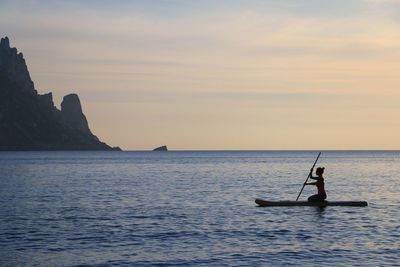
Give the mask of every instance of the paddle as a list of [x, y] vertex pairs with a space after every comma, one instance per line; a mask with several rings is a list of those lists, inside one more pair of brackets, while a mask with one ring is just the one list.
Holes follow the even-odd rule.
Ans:
[[[309, 174], [310, 175], [308, 175], [306, 180], [302, 187], [300, 192], [298, 196], [297, 197], [296, 201], [298, 201], [299, 198], [305, 186], [305, 185], [310, 177], [312, 173], [311, 174], [311, 170]], [[320, 151], [315, 161], [313, 167], [312, 165], [312, 169], [314, 168], [321, 154], [321, 153]]]

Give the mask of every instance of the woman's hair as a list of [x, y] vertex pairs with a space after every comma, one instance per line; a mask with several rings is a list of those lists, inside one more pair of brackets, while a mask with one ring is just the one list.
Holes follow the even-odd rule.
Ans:
[[316, 174], [320, 173], [323, 174], [324, 173], [324, 169], [326, 168], [323, 167], [318, 167], [316, 170]]

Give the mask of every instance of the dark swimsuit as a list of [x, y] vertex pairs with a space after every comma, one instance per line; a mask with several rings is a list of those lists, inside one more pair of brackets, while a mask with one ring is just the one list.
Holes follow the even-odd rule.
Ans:
[[324, 187], [324, 179], [319, 177], [315, 178], [313, 178], [317, 180], [316, 185], [318, 190], [318, 194], [311, 196], [308, 199], [309, 202], [319, 202], [324, 201], [327, 197]]

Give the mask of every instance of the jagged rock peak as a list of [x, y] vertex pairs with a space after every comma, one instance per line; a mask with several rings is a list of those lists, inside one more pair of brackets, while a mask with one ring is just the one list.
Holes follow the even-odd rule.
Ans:
[[64, 119], [70, 126], [79, 130], [85, 133], [92, 134], [88, 126], [88, 123], [86, 118], [82, 111], [81, 103], [77, 94], [71, 94], [64, 96], [63, 100], [61, 104], [61, 113]]
[[24, 58], [22, 53], [18, 53], [17, 48], [11, 48], [8, 37], [5, 37], [0, 39], [0, 74], [8, 79], [15, 84], [23, 91], [36, 95], [37, 91], [35, 90], [33, 81], [32, 81]]
[[67, 112], [82, 113], [82, 109], [79, 97], [77, 94], [73, 93], [71, 94], [65, 95], [61, 104], [61, 111]]
[[3, 38], [2, 37], [0, 43], [0, 47], [4, 49], [8, 49], [10, 48], [9, 39], [7, 36]]

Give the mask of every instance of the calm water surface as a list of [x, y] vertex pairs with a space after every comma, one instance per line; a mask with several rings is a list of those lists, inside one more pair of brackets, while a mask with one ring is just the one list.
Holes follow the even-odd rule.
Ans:
[[[145, 266], [156, 265], [207, 266], [234, 266], [243, 265], [276, 266], [298, 265], [309, 266], [392, 266], [400, 263], [400, 174], [400, 151], [324, 152], [317, 166], [326, 166], [325, 179], [329, 200], [367, 200], [369, 207], [328, 207], [324, 209], [313, 207], [255, 207], [254, 198], [259, 197], [272, 200], [294, 200], [298, 193], [318, 152], [230, 151], [205, 152], [0, 152], [0, 266], [74, 266], [78, 265], [105, 266]], [[317, 190], [306, 186], [302, 200]]]

